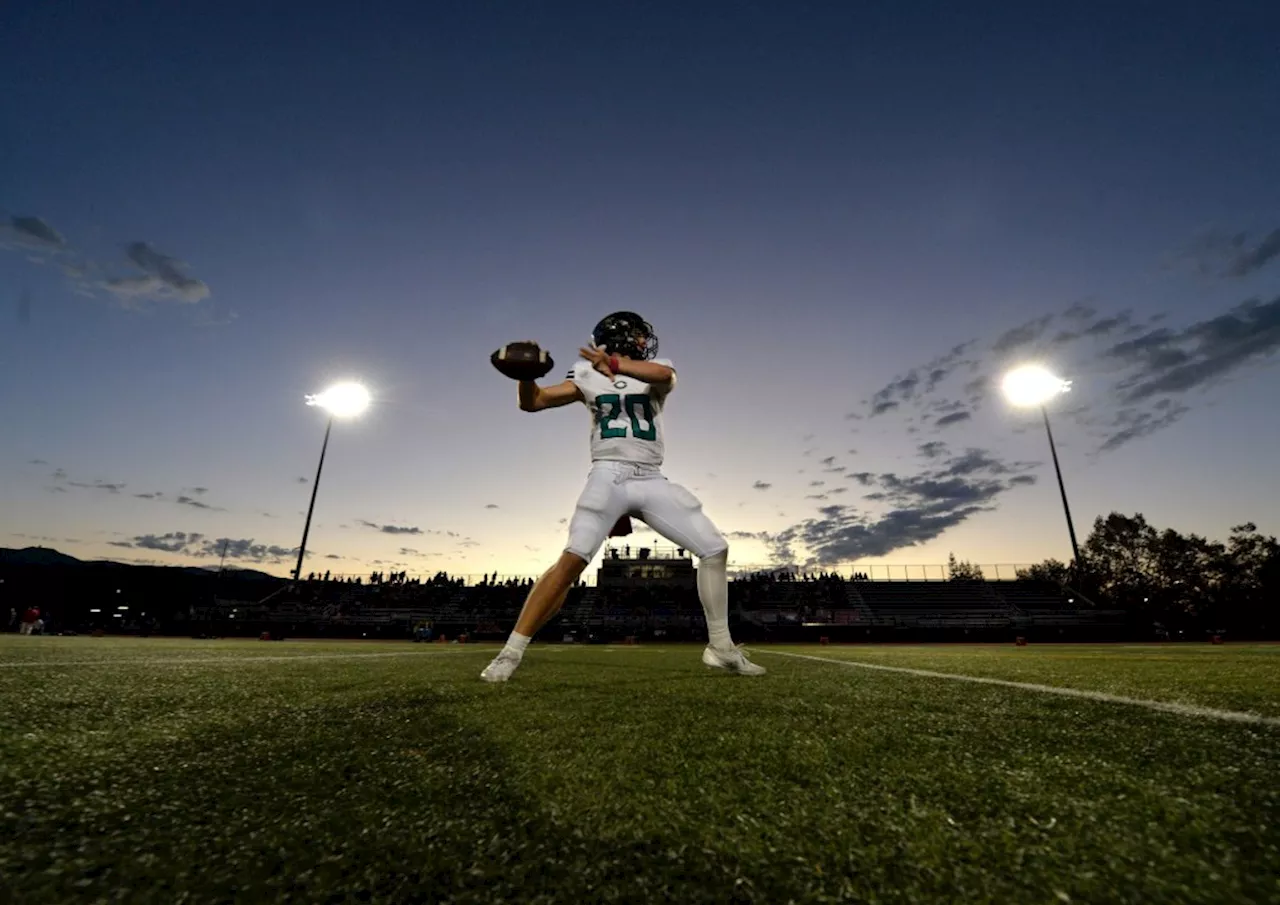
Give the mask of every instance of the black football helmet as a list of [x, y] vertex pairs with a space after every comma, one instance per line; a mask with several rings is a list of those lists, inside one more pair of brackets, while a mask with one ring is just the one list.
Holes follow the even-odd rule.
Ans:
[[621, 311], [607, 315], [593, 328], [592, 339], [596, 346], [605, 346], [610, 353], [639, 360], [650, 360], [657, 356], [659, 341], [651, 325], [635, 312]]

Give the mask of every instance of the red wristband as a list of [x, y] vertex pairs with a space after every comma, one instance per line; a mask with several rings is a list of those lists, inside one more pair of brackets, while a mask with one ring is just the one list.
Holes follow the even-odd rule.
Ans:
[[610, 371], [616, 375], [619, 373], [619, 360], [617, 356], [611, 356], [609, 360]]

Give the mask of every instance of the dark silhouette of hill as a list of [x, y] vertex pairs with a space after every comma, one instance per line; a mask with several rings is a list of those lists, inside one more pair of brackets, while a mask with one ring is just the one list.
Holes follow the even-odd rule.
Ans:
[[[219, 575], [219, 569], [215, 566], [162, 566], [122, 563], [111, 560], [82, 560], [51, 548], [34, 546], [20, 549], [0, 548], [0, 566], [29, 566], [73, 568], [94, 566], [128, 570], [166, 570], [204, 577]], [[221, 571], [221, 578], [228, 580], [283, 581], [279, 578], [256, 570], [235, 567], [227, 567]]]
[[82, 561], [74, 557], [53, 549], [35, 546], [20, 549], [0, 548], [0, 565], [53, 566], [77, 566], [84, 565]]
[[119, 624], [145, 617], [148, 623], [167, 624], [184, 615], [192, 605], [208, 603], [221, 595], [258, 601], [282, 588], [287, 580], [253, 570], [192, 567], [125, 564], [108, 560], [85, 561], [49, 548], [33, 547], [19, 550], [0, 548], [0, 619], [33, 605], [40, 607], [51, 630], [82, 629], [86, 617], [95, 609], [115, 624], [115, 613], [122, 613]]

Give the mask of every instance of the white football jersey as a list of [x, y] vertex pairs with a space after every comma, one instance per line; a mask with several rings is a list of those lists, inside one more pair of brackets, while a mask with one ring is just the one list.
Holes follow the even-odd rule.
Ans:
[[[658, 390], [635, 378], [616, 374], [612, 382], [585, 360], [578, 360], [566, 377], [577, 386], [591, 415], [590, 445], [592, 461], [611, 460], [661, 466], [664, 456], [664, 438], [661, 414], [669, 388]], [[655, 359], [654, 363], [674, 368], [669, 360]]]

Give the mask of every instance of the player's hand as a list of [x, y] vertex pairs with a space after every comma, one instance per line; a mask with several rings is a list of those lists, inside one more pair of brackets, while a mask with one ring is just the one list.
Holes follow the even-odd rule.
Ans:
[[579, 352], [583, 359], [591, 363], [594, 369], [613, 381], [614, 375], [609, 365], [609, 356], [606, 345], [596, 346], [594, 344], [588, 347], [581, 347]]

